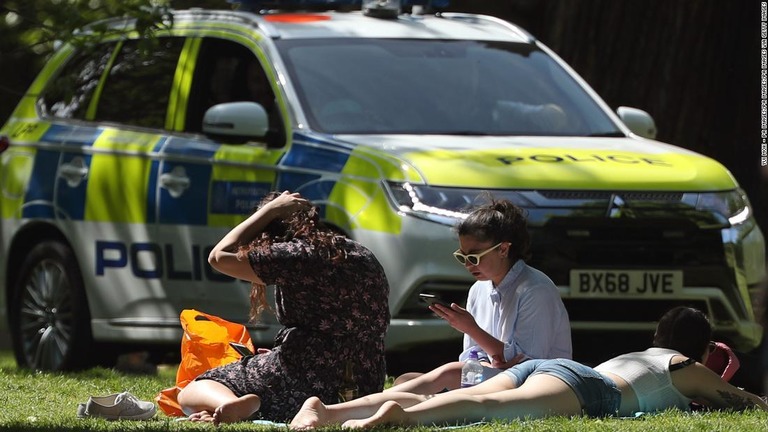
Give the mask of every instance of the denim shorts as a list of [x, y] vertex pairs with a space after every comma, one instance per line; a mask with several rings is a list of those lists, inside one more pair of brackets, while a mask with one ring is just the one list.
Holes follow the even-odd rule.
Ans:
[[621, 394], [614, 381], [589, 367], [568, 359], [552, 359], [550, 360], [529, 360], [511, 367], [504, 372], [520, 386], [528, 377], [538, 374], [545, 374], [559, 378], [573, 390], [580, 402], [584, 414], [593, 417], [601, 417], [614, 415], [618, 412], [621, 401]]

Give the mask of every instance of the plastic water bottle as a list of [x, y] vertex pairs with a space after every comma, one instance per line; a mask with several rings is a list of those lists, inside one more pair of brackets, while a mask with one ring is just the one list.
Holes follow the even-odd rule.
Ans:
[[478, 359], [478, 351], [472, 350], [469, 357], [465, 362], [462, 368], [461, 379], [461, 387], [464, 388], [473, 386], [483, 381], [483, 368]]

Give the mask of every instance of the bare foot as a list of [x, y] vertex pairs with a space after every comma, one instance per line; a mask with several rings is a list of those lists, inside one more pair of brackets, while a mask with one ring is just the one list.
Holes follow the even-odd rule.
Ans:
[[371, 417], [364, 419], [358, 419], [348, 420], [342, 424], [342, 428], [349, 428], [353, 429], [364, 428], [371, 428], [378, 425], [389, 424], [402, 424], [406, 422], [406, 414], [402, 407], [395, 401], [389, 401], [384, 403], [378, 411]]
[[319, 398], [315, 397], [309, 397], [304, 403], [299, 411], [292, 420], [289, 426], [291, 430], [310, 430], [325, 425], [327, 411], [325, 406]]
[[199, 412], [194, 413], [188, 416], [188, 421], [199, 422], [213, 422], [214, 420], [213, 413], [208, 411], [204, 410]]
[[260, 407], [261, 400], [256, 394], [247, 394], [231, 402], [225, 403], [216, 408], [213, 414], [213, 423], [216, 425], [223, 423], [232, 423], [245, 420], [251, 417]]

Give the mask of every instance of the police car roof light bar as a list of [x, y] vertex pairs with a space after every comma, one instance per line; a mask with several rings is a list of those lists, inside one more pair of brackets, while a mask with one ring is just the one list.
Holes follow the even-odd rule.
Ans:
[[233, 4], [237, 10], [256, 12], [269, 9], [299, 11], [300, 10], [340, 10], [363, 9], [365, 8], [364, 4], [373, 3], [380, 3], [384, 4], [399, 3], [401, 7], [423, 6], [428, 10], [433, 7], [444, 8], [448, 6], [450, 2], [449, 0], [227, 0], [228, 3]]
[[362, 5], [362, 10], [364, 15], [379, 18], [397, 18], [401, 11], [400, 0], [363, 0]]

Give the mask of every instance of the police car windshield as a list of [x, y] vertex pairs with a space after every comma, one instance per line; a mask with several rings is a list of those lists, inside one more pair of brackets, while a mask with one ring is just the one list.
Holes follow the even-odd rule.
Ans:
[[552, 58], [534, 46], [516, 43], [472, 41], [407, 39], [330, 38], [326, 39], [291, 39], [275, 41], [300, 98], [307, 120], [315, 131], [338, 134], [421, 134], [585, 136], [595, 133], [621, 132], [600, 107]]

